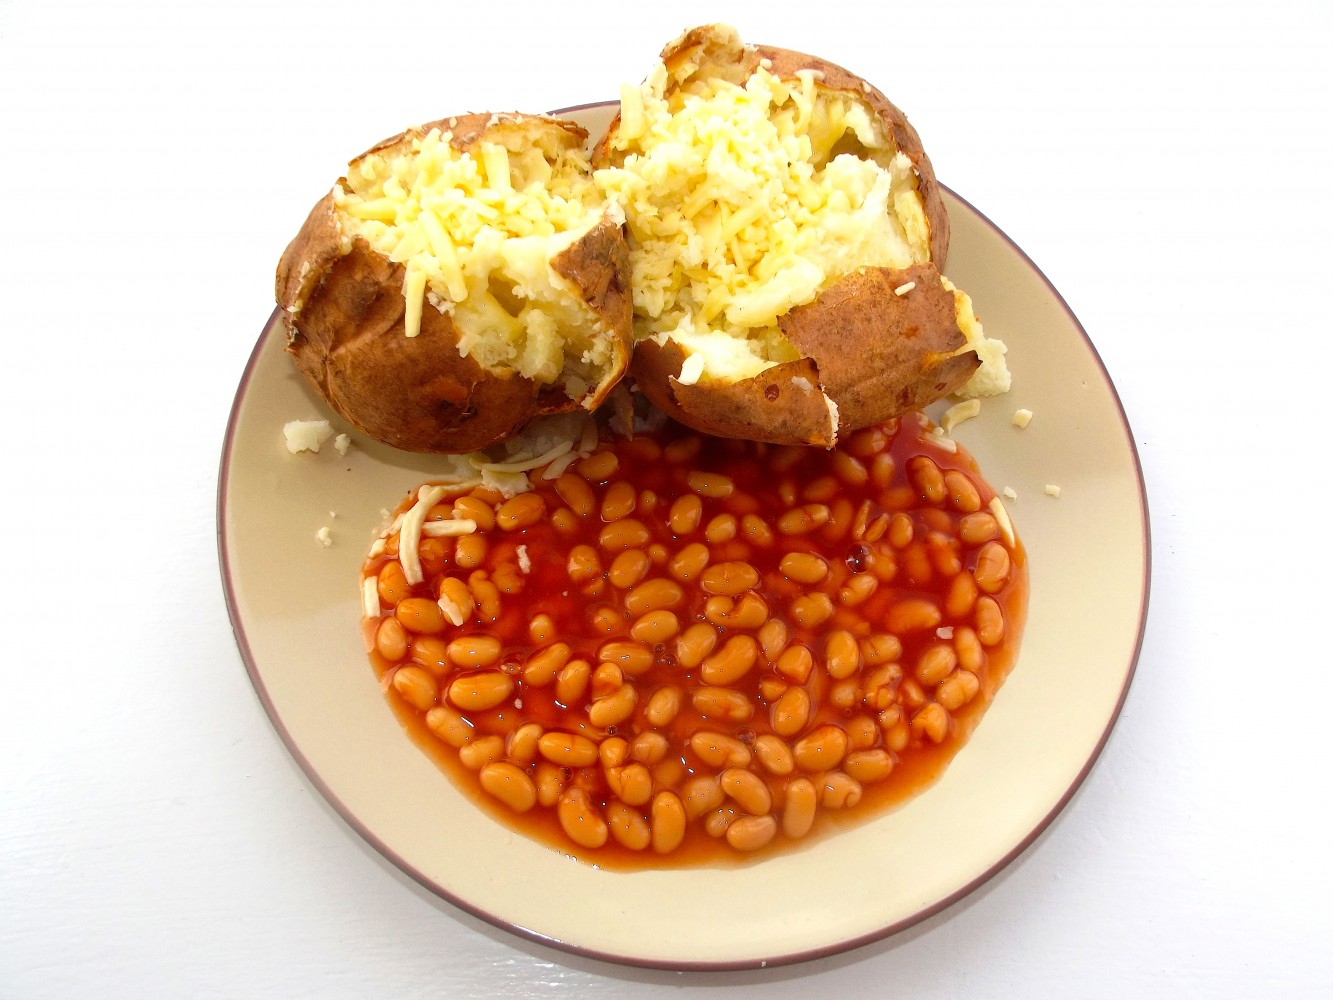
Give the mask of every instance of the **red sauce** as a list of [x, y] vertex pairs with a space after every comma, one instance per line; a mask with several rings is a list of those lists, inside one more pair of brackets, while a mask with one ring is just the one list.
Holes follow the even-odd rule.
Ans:
[[[996, 498], [966, 451], [944, 449], [916, 416], [854, 435], [833, 452], [700, 437], [675, 425], [631, 440], [604, 437], [597, 453], [566, 471], [587, 470], [595, 507], [584, 517], [572, 510], [569, 481], [531, 473], [541, 518], [520, 530], [481, 529], [485, 552], [474, 566], [481, 543], [447, 538], [422, 539], [423, 582], [409, 590], [414, 597], [438, 598], [446, 576], [466, 582], [479, 596], [465, 623], [410, 638], [405, 655], [373, 649], [370, 659], [408, 733], [478, 805], [526, 835], [605, 868], [687, 866], [779, 851], [899, 804], [934, 781], [973, 731], [1013, 663], [1027, 603], [1024, 551], [990, 512]], [[517, 812], [482, 790], [475, 758], [468, 767], [437, 724], [444, 714], [463, 718], [471, 745], [494, 734], [486, 761], [504, 760], [520, 726], [581, 735], [598, 745], [604, 760], [566, 768], [520, 748], [514, 763], [535, 785], [582, 789], [600, 816], [641, 818], [593, 849], [571, 841], [552, 803]], [[654, 824], [653, 802], [616, 786], [630, 764], [649, 777], [651, 796], [674, 792], [687, 809], [689, 782], [736, 767], [754, 774], [769, 791], [756, 836], [732, 846], [725, 828], [748, 812], [736, 796], [689, 818], [683, 839], [664, 853], [642, 837]], [[616, 483], [632, 485], [633, 519], [643, 530], [643, 580], [673, 580], [680, 598], [657, 610], [675, 616], [677, 635], [638, 643], [631, 634], [641, 615], [630, 588], [616, 586], [601, 504]], [[706, 547], [709, 567], [734, 562], [745, 590], [728, 599], [752, 621], [728, 621], [704, 574], [674, 579], [672, 559], [690, 544]], [[681, 663], [681, 637], [694, 625], [714, 634], [713, 658], [734, 638], [755, 652], [753, 665], [734, 680], [707, 685], [726, 664]], [[568, 644], [570, 660], [585, 660], [594, 677], [565, 704], [558, 683], [528, 669], [535, 656], [556, 642]], [[453, 682], [480, 674], [504, 674], [511, 689], [496, 707], [465, 711], [450, 703]], [[838, 757], [829, 768], [755, 752], [778, 741], [790, 751], [828, 727]], [[812, 827], [795, 835], [785, 831], [788, 788], [799, 777], [814, 785], [819, 801]], [[499, 639], [499, 658], [479, 667], [459, 666], [440, 652], [453, 638], [483, 635]], [[611, 725], [595, 725], [589, 707], [621, 685], [632, 687], [633, 711]], [[728, 496], [702, 496], [697, 527], [671, 515], [674, 502], [712, 487], [701, 471], [731, 483]], [[693, 737], [715, 733], [747, 749], [729, 761], [705, 760]], [[669, 722], [652, 722], [653, 694], [666, 686], [680, 690], [682, 706]], [[600, 564], [587, 578], [572, 579], [570, 555], [580, 545], [596, 553]], [[397, 566], [397, 535], [390, 535], [384, 552], [367, 559], [363, 577]], [[855, 664], [829, 663], [834, 632], [854, 637]], [[816, 556], [828, 566], [821, 580], [795, 580], [802, 553]], [[631, 643], [647, 651], [618, 671], [598, 665], [621, 660], [608, 642]], [[805, 720], [774, 708], [784, 698], [810, 706]], [[480, 488], [469, 493], [503, 515], [503, 498]], [[381, 618], [367, 624], [372, 638], [398, 604], [381, 599]], [[799, 653], [784, 661], [781, 654], [800, 644], [811, 654], [805, 677]], [[431, 517], [453, 518], [453, 498], [440, 502]], [[408, 686], [396, 674], [403, 667], [419, 667]]]

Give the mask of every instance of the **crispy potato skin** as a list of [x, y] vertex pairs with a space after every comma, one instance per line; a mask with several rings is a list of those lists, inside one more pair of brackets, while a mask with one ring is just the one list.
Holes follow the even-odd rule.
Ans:
[[[391, 446], [412, 452], [463, 453], [485, 448], [514, 434], [534, 417], [599, 405], [627, 369], [631, 347], [630, 269], [622, 228], [606, 218], [552, 261], [553, 268], [578, 288], [584, 300], [614, 337], [612, 370], [584, 401], [571, 399], [559, 385], [545, 386], [520, 376], [491, 373], [457, 351], [459, 333], [450, 316], [428, 306], [423, 310], [419, 336], [408, 339], [404, 330], [403, 265], [392, 263], [360, 237], [349, 239], [340, 225], [332, 192], [318, 202], [281, 258], [276, 272], [276, 295], [288, 333], [288, 352], [305, 378], [338, 414], [361, 433]], [[375, 145], [360, 157], [388, 150], [436, 127], [452, 132], [451, 144], [462, 150], [505, 131], [557, 128], [580, 144], [587, 133], [575, 123], [522, 115], [470, 115], [430, 123]]]
[[[866, 267], [832, 282], [815, 300], [778, 318], [780, 329], [804, 357], [738, 382], [683, 385], [677, 380], [686, 353], [674, 343], [646, 340], [637, 344], [631, 368], [636, 383], [650, 400], [677, 420], [709, 434], [789, 444], [833, 446], [842, 434], [925, 406], [965, 383], [980, 363], [973, 352], [950, 356], [967, 342], [956, 321], [954, 296], [939, 283], [948, 249], [949, 222], [935, 174], [917, 133], [904, 114], [878, 90], [840, 66], [804, 53], [761, 45], [739, 45], [733, 35], [710, 25], [693, 29], [663, 50], [662, 57], [678, 88], [702, 74], [742, 85], [762, 64], [777, 78], [793, 81], [802, 70], [816, 70], [819, 89], [849, 93], [874, 111], [917, 171], [919, 192], [930, 229], [931, 262], [900, 269]], [[593, 152], [594, 167], [615, 162], [611, 144], [620, 121], [617, 115]], [[894, 290], [913, 282], [915, 288], [900, 297]]]
[[[780, 319], [781, 329], [805, 357], [769, 369], [752, 378], [732, 383], [681, 384], [677, 379], [686, 355], [675, 343], [640, 342], [631, 365], [634, 380], [653, 403], [682, 423], [719, 436], [830, 447], [848, 432], [928, 405], [964, 384], [980, 364], [974, 352], [954, 353], [967, 342], [956, 321], [954, 295], [941, 285], [939, 271], [925, 263], [905, 269], [867, 268], [842, 278], [808, 305], [797, 307]], [[835, 427], [824, 392], [838, 405]], [[900, 296], [895, 290], [912, 282], [916, 286]]]

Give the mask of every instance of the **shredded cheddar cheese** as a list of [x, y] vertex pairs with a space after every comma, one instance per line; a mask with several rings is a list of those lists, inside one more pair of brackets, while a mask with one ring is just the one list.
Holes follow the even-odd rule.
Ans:
[[574, 371], [565, 388], [577, 399], [599, 380], [598, 369], [608, 364], [611, 345], [598, 318], [583, 301], [580, 291], [550, 266], [551, 260], [584, 236], [605, 217], [608, 207], [592, 181], [584, 151], [561, 147], [546, 136], [516, 129], [497, 132], [501, 141], [477, 143], [477, 156], [454, 148], [450, 132], [434, 129], [402, 146], [365, 155], [333, 193], [345, 229], [403, 267], [406, 336], [418, 336], [426, 307], [451, 314], [459, 331], [459, 351], [492, 372], [513, 372], [547, 385]]

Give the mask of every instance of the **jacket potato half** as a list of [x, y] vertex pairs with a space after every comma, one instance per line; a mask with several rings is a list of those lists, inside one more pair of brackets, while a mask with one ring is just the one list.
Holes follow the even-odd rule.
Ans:
[[622, 87], [620, 111], [592, 153], [597, 184], [626, 214], [634, 298], [634, 380], [656, 405], [681, 422], [708, 433], [780, 443], [830, 446], [848, 432], [924, 406], [965, 386], [981, 366], [976, 347], [985, 340], [967, 298], [943, 277], [950, 226], [930, 161], [905, 115], [868, 82], [822, 59], [789, 50], [743, 44], [733, 28], [711, 25], [691, 30], [669, 45], [643, 85]]
[[314, 208], [277, 265], [276, 292], [296, 366], [333, 409], [362, 433], [397, 448], [415, 452], [466, 453], [501, 442], [537, 416], [597, 407], [626, 372], [632, 347], [630, 273], [621, 212], [595, 187], [584, 147], [588, 133], [575, 123], [526, 114], [472, 114], [428, 123], [381, 143], [351, 162], [346, 174]]

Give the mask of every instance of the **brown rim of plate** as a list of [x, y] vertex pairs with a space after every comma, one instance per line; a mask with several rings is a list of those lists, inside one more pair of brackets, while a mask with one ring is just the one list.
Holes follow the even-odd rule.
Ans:
[[[943, 184], [942, 189], [1004, 241], [1040, 279], [1084, 341], [1115, 404], [1136, 477], [1143, 527], [1143, 590], [1140, 600], [1138, 629], [1126, 676], [1114, 709], [1091, 754], [1059, 800], [1026, 836], [969, 883], [909, 916], [865, 934], [809, 950], [736, 961], [681, 961], [643, 960], [605, 952], [555, 939], [491, 914], [439, 886], [408, 863], [361, 822], [323, 780], [287, 730], [261, 678], [239, 616], [227, 554], [226, 517], [228, 480], [237, 420], [246, 389], [269, 337], [277, 334], [275, 307], [248, 360], [228, 418], [219, 468], [216, 518], [220, 570], [231, 626], [251, 683], [274, 729], [310, 783], [356, 833], [386, 859], [429, 892], [490, 925], [533, 942], [567, 953], [619, 965], [675, 971], [729, 971], [779, 967], [837, 955], [889, 938], [932, 917], [975, 892], [1022, 854], [1056, 819], [1083, 784], [1099, 758], [1119, 718], [1135, 674], [1145, 634], [1151, 584], [1151, 533], [1146, 489], [1140, 459], [1124, 407], [1101, 358], [1083, 326], [1063, 298], [1034, 261], [984, 214]], [[553, 111], [558, 116], [613, 107], [614, 102], [594, 102]]]

